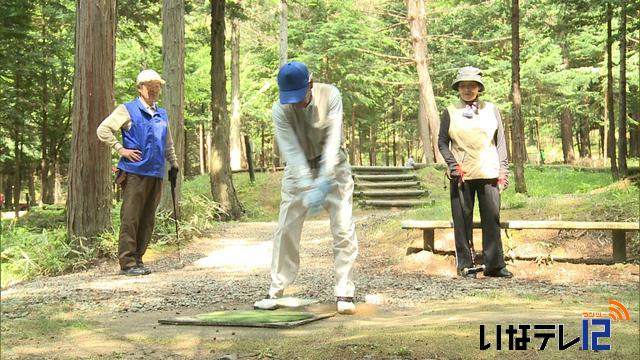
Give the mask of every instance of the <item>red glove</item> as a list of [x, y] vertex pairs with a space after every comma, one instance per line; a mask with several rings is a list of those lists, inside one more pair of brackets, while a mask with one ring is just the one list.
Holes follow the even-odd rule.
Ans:
[[464, 178], [465, 172], [464, 172], [459, 164], [456, 164], [453, 171], [451, 171], [451, 178], [458, 178], [459, 183], [460, 182], [464, 182]]
[[501, 193], [506, 190], [509, 186], [508, 175], [503, 173], [498, 177], [498, 181], [497, 181], [499, 192]]

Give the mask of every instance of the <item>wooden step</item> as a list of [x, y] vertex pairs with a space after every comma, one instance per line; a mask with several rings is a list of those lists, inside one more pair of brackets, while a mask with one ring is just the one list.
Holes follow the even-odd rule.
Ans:
[[411, 207], [418, 206], [433, 205], [434, 201], [433, 200], [429, 201], [421, 200], [401, 200], [396, 199], [392, 200], [363, 200], [358, 202], [362, 206], [387, 207]]
[[376, 189], [387, 188], [391, 189], [394, 188], [399, 188], [420, 187], [420, 181], [414, 181], [392, 182], [388, 182], [359, 182], [355, 184], [357, 188], [372, 188]]
[[397, 174], [392, 175], [354, 175], [356, 182], [359, 181], [416, 181], [417, 179], [416, 175], [410, 174]]
[[374, 190], [360, 191], [356, 190], [353, 194], [354, 196], [363, 197], [393, 197], [397, 198], [404, 197], [419, 197], [429, 193], [424, 190], [415, 190], [409, 189], [411, 190]]
[[351, 166], [352, 172], [353, 173], [359, 174], [368, 173], [366, 174], [377, 173], [387, 174], [392, 173], [405, 173], [414, 169], [408, 167], [386, 166]]

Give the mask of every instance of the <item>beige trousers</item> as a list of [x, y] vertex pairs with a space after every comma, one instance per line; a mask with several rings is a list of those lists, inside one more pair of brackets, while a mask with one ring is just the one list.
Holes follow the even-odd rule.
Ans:
[[[336, 166], [336, 183], [328, 194], [324, 207], [330, 213], [330, 225], [333, 238], [334, 268], [336, 281], [334, 291], [336, 296], [345, 297], [353, 297], [355, 290], [353, 279], [353, 266], [358, 253], [358, 245], [352, 213], [352, 197], [354, 185], [348, 161], [344, 161]], [[293, 283], [298, 273], [300, 260], [299, 247], [302, 229], [308, 210], [302, 204], [303, 192], [296, 189], [295, 180], [288, 166], [285, 170], [282, 184], [279, 220], [274, 239], [271, 273], [272, 282], [269, 292], [270, 297], [281, 297], [285, 288]]]

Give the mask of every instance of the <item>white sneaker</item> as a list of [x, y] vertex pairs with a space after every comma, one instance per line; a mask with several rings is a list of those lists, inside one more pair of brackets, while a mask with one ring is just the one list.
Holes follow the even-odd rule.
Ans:
[[[337, 302], [337, 310], [339, 314], [348, 315], [356, 314], [355, 313], [355, 309], [356, 309], [355, 305], [352, 300], [348, 301], [350, 299], [344, 299], [344, 298], [338, 301]], [[342, 300], [348, 300], [346, 301], [340, 301]]]
[[278, 306], [276, 299], [269, 298], [265, 298], [254, 303], [254, 307], [255, 309], [264, 310], [274, 310], [279, 307]]

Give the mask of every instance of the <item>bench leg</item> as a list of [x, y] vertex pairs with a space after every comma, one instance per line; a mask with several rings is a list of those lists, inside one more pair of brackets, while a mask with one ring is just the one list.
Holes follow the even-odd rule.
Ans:
[[626, 251], [625, 230], [612, 230], [613, 244], [613, 257], [614, 263], [624, 263], [626, 260]]
[[432, 252], [435, 250], [434, 243], [434, 229], [424, 229], [423, 232], [423, 250]]

